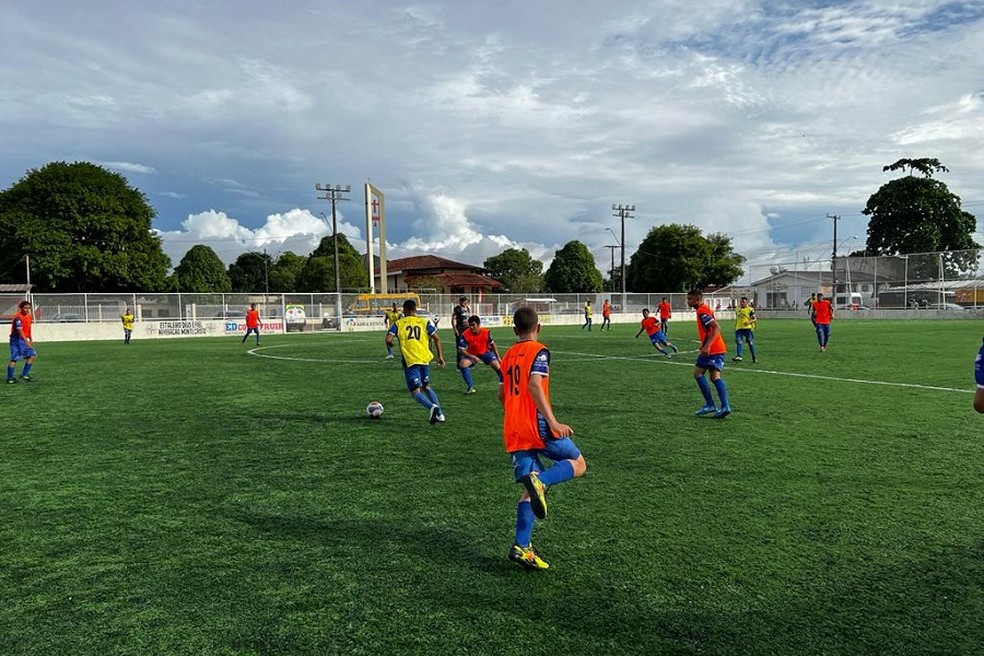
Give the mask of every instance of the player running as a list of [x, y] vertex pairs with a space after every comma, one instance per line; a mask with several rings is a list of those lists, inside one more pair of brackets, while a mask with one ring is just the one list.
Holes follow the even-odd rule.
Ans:
[[430, 322], [416, 315], [416, 300], [408, 299], [403, 302], [403, 317], [397, 320], [388, 330], [385, 339], [387, 346], [391, 347], [394, 339], [398, 337], [407, 387], [413, 399], [429, 410], [431, 424], [446, 421], [436, 393], [432, 388], [429, 379], [429, 365], [433, 356], [428, 344], [428, 340], [432, 341], [437, 355], [437, 363], [441, 368], [445, 364], [436, 327]]
[[635, 337], [637, 338], [645, 331], [654, 347], [667, 358], [671, 357], [671, 353], [665, 349], [668, 347], [675, 353], [679, 351], [673, 344], [668, 342], [661, 328], [661, 324], [655, 317], [651, 316], [648, 308], [644, 308], [642, 311], [643, 318], [641, 322], [641, 327]]
[[465, 394], [471, 395], [476, 393], [471, 374], [471, 368], [475, 363], [480, 361], [493, 369], [497, 376], [499, 383], [502, 383], [502, 375], [500, 365], [500, 357], [495, 342], [488, 328], [481, 328], [481, 318], [477, 315], [471, 315], [467, 321], [467, 329], [461, 333], [458, 342], [459, 361], [458, 366], [467, 386]]
[[[513, 329], [519, 341], [509, 349], [501, 361], [506, 380], [500, 385], [498, 396], [504, 409], [503, 432], [505, 447], [512, 460], [515, 480], [523, 485], [525, 490], [518, 503], [515, 541], [508, 558], [528, 570], [541, 570], [550, 567], [530, 542], [535, 518], [544, 519], [547, 511], [546, 490], [550, 487], [583, 475], [587, 469], [585, 459], [571, 439], [574, 430], [568, 425], [559, 422], [553, 412], [549, 392], [549, 373], [550, 353], [546, 346], [537, 340], [540, 329], [537, 313], [531, 307], [521, 307], [514, 313]], [[556, 463], [544, 472], [540, 456], [545, 456]]]

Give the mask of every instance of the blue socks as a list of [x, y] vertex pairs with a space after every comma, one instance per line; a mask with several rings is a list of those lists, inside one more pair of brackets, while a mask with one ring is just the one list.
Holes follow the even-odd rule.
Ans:
[[474, 387], [473, 381], [471, 373], [471, 367], [461, 367], [460, 370], [463, 379], [466, 384], [468, 389], [470, 389]]
[[29, 375], [29, 373], [32, 367], [32, 363], [25, 362], [23, 369], [21, 373], [21, 376], [25, 376]]
[[414, 396], [414, 398], [418, 403], [424, 407], [429, 410], [435, 404], [422, 392], [417, 392]]
[[14, 373], [15, 367], [13, 366], [8, 366], [7, 369], [7, 380], [12, 380], [14, 377]]
[[540, 481], [549, 487], [566, 481], [574, 478], [574, 471], [573, 466], [569, 460], [563, 460], [555, 464], [544, 472], [539, 473], [539, 477]]
[[[730, 407], [729, 404], [727, 390], [724, 380], [719, 378], [713, 382], [719, 396], [722, 408]], [[710, 395], [708, 392], [708, 398]]]
[[527, 500], [519, 503], [517, 507], [517, 519], [516, 526], [515, 543], [524, 548], [530, 546], [532, 532], [535, 519], [532, 511], [530, 502]]
[[437, 396], [435, 391], [431, 388], [429, 386], [426, 390], [426, 395], [430, 400], [433, 405], [440, 407], [440, 403]]
[[697, 383], [704, 398], [706, 406], [714, 406], [714, 402], [711, 394], [710, 385], [704, 376], [701, 376], [696, 378]]

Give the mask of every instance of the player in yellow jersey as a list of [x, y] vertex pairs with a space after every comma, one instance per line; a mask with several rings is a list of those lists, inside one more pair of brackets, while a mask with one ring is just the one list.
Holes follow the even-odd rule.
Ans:
[[127, 307], [124, 314], [121, 316], [121, 320], [124, 331], [124, 344], [129, 344], [131, 340], [132, 332], [134, 328], [135, 316], [129, 307]]
[[748, 298], [743, 295], [740, 299], [739, 305], [735, 310], [735, 326], [736, 356], [731, 359], [735, 362], [742, 362], [743, 340], [747, 343], [753, 363], [757, 362], [756, 350], [754, 340], [754, 330], [757, 324], [754, 308], [750, 306]]
[[386, 334], [386, 345], [391, 348], [394, 339], [398, 338], [406, 382], [411, 395], [418, 403], [429, 410], [431, 424], [444, 422], [445, 418], [435, 391], [431, 387], [429, 379], [429, 364], [433, 357], [428, 342], [433, 341], [439, 367], [443, 367], [445, 363], [436, 327], [431, 322], [416, 315], [416, 301], [409, 299], [403, 303], [403, 317], [395, 321]]
[[[385, 327], [389, 330], [403, 315], [397, 307], [396, 301], [394, 302], [391, 309], [385, 310], [384, 320], [385, 322]], [[387, 346], [387, 354], [386, 359], [393, 359], [392, 345], [388, 343]]]

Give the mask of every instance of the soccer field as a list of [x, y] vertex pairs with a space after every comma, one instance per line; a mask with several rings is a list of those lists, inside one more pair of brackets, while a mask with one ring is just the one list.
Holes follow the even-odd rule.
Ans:
[[[984, 417], [972, 412], [973, 361], [983, 335], [975, 321], [834, 321], [829, 351], [821, 354], [808, 320], [762, 321], [756, 334], [760, 362], [728, 363], [725, 373], [734, 414], [723, 420], [693, 417], [702, 401], [692, 376], [696, 329], [691, 323], [673, 322], [668, 336], [684, 352], [666, 361], [628, 324], [604, 333], [546, 326], [541, 338], [552, 349], [551, 394], [558, 419], [571, 425], [589, 466], [585, 477], [550, 489], [550, 517], [537, 525], [532, 539], [552, 568], [529, 574], [505, 559], [513, 537], [518, 487], [503, 447], [494, 373], [483, 365], [473, 369], [478, 394], [469, 397], [454, 366], [430, 369], [448, 421], [434, 427], [406, 392], [399, 360], [384, 360], [383, 333], [268, 335], [259, 350], [236, 338], [39, 344], [34, 382], [4, 386], [1, 402], [6, 420], [0, 464], [0, 594], [0, 654], [13, 654], [807, 654], [979, 653], [984, 640]], [[380, 421], [364, 416], [370, 399], [386, 406]], [[513, 342], [508, 329], [496, 328], [501, 353]], [[450, 353], [451, 332], [439, 331]]]

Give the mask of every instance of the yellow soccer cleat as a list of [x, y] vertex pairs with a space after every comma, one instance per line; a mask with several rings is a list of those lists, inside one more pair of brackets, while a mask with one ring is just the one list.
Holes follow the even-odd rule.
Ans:
[[531, 543], [528, 547], [524, 548], [517, 545], [513, 545], [509, 554], [509, 559], [521, 566], [528, 571], [539, 570], [545, 570], [549, 568], [549, 564], [544, 560], [540, 556]]
[[530, 498], [531, 509], [535, 517], [539, 519], [544, 519], [547, 512], [546, 487], [539, 479], [537, 472], [534, 471], [520, 478], [519, 481], [525, 488]]

